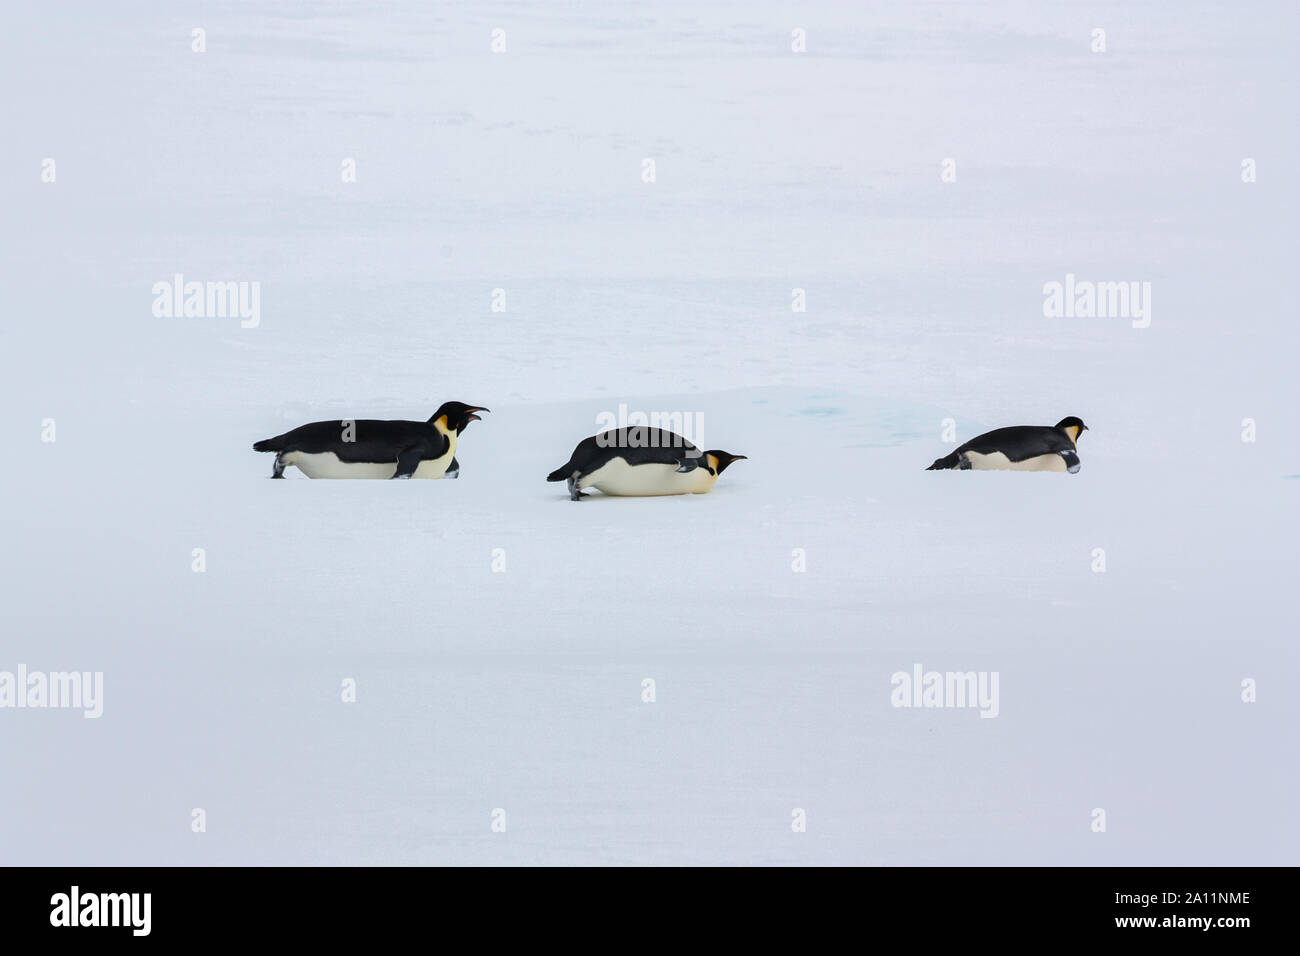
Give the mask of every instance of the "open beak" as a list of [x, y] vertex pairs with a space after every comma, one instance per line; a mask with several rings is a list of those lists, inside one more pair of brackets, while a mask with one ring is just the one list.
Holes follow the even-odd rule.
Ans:
[[480, 421], [482, 420], [480, 416], [472, 413], [480, 411], [485, 412], [490, 412], [490, 409], [479, 407], [471, 407], [470, 413], [466, 415], [466, 422], [473, 421]]

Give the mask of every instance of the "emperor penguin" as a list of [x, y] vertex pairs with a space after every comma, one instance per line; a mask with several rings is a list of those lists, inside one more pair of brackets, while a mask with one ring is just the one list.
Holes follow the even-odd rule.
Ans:
[[548, 475], [547, 481], [566, 481], [571, 501], [584, 498], [583, 489], [593, 487], [610, 496], [659, 496], [707, 493], [730, 464], [748, 457], [716, 449], [704, 452], [682, 436], [663, 429], [641, 426], [631, 426], [601, 433], [583, 440], [575, 448], [568, 462]]
[[282, 479], [286, 467], [293, 465], [310, 478], [345, 479], [420, 479], [457, 478], [460, 466], [455, 458], [459, 434], [473, 421], [481, 420], [478, 413], [489, 409], [453, 401], [444, 403], [427, 422], [396, 420], [334, 420], [306, 424], [276, 437], [257, 442], [252, 446], [255, 451], [277, 453], [271, 478]]
[[1082, 468], [1077, 452], [1077, 439], [1087, 427], [1081, 419], [1070, 415], [1053, 426], [1015, 426], [996, 429], [981, 435], [960, 446], [952, 453], [933, 462], [926, 470], [954, 469], [1040, 471], [1077, 473]]

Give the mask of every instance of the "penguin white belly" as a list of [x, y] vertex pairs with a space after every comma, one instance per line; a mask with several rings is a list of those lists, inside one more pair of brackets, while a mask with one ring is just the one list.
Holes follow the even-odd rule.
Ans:
[[[343, 462], [334, 452], [315, 453], [291, 452], [284, 456], [285, 465], [296, 465], [302, 473], [313, 479], [392, 479], [397, 469], [396, 463], [373, 463]], [[439, 459], [420, 461], [412, 477], [420, 479], [442, 479], [454, 455], [454, 447]]]
[[973, 470], [1009, 470], [1038, 472], [1043, 471], [1063, 473], [1067, 471], [1067, 465], [1063, 457], [1056, 453], [1032, 457], [1018, 462], [1011, 462], [1003, 452], [995, 452], [984, 454], [969, 451], [965, 454]]
[[717, 476], [709, 472], [707, 468], [698, 467], [688, 472], [678, 472], [673, 464], [654, 464], [629, 465], [624, 458], [614, 458], [595, 471], [580, 480], [579, 488], [595, 487], [606, 495], [619, 496], [657, 496], [706, 493], [712, 488]]

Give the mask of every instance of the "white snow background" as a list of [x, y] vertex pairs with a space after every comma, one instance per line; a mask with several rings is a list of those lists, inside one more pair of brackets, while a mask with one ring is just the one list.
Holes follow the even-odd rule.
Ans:
[[[3, 535], [1, 669], [104, 671], [104, 713], [0, 709], [0, 862], [27, 864], [1294, 864], [1296, 860], [1297, 315], [1295, 289], [1297, 12], [1294, 3], [636, 3], [207, 2], [5, 3], [0, 10]], [[318, 418], [424, 418], [449, 398], [492, 409], [462, 437], [458, 482], [274, 482], [250, 443]], [[705, 446], [746, 454], [706, 497], [570, 500], [544, 477], [617, 405], [702, 414]], [[996, 425], [1053, 422], [1070, 413], [1086, 420], [1079, 475], [925, 472], [951, 416], [961, 441]], [[891, 707], [891, 674], [917, 665], [1000, 674], [1000, 713]], [[151, 286], [173, 277], [261, 282], [261, 323], [153, 316]], [[1044, 318], [1043, 283], [1079, 279], [1152, 282], [1152, 320]], [[791, 52], [792, 29], [807, 30], [807, 53]]]

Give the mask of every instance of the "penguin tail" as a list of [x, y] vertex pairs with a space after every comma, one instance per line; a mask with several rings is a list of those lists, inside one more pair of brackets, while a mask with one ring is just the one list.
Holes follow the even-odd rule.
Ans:
[[547, 482], [554, 482], [566, 480], [572, 476], [574, 468], [571, 462], [550, 473], [547, 477]]
[[278, 442], [278, 438], [273, 438], [269, 439], [263, 440], [254, 443], [252, 447], [254, 451], [261, 452], [275, 452], [281, 450]]
[[935, 460], [926, 470], [941, 470], [959, 468], [959, 454], [955, 452], [947, 456]]

